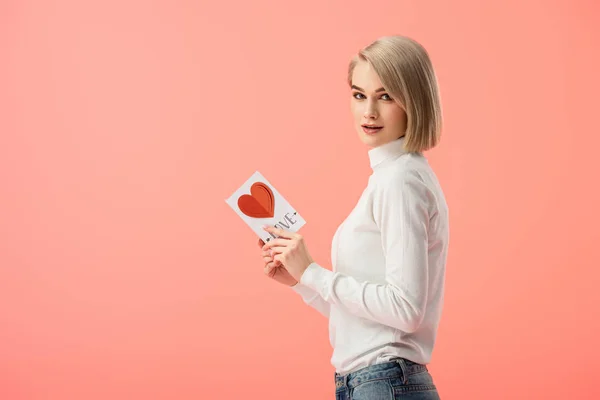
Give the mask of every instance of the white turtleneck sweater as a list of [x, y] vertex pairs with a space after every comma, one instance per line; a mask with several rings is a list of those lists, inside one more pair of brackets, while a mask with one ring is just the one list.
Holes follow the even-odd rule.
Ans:
[[331, 362], [337, 373], [344, 374], [397, 357], [402, 357], [424, 365], [430, 362], [443, 304], [445, 272], [449, 237], [448, 210], [444, 195], [436, 176], [422, 153], [409, 153], [403, 150], [404, 137], [369, 150], [368, 154], [372, 171], [365, 189], [355, 207], [338, 228], [333, 238], [331, 252], [332, 270], [326, 269], [316, 263], [311, 263], [293, 289], [302, 296], [303, 300], [329, 319], [329, 335], [333, 351]]

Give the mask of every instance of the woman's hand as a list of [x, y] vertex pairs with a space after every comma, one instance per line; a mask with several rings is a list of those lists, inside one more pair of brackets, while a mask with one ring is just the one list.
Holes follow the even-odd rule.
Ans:
[[314, 261], [309, 253], [302, 235], [270, 226], [263, 226], [263, 229], [279, 237], [271, 241], [263, 246], [263, 251], [273, 251], [273, 260], [279, 261], [295, 280], [299, 282], [302, 275], [309, 265]]
[[[282, 265], [279, 261], [275, 261], [269, 251], [262, 251], [263, 259], [265, 263], [264, 270], [264, 274], [270, 278], [282, 284], [289, 286], [293, 286], [298, 283]], [[261, 248], [265, 245], [264, 241], [261, 239], [259, 239], [258, 243]]]

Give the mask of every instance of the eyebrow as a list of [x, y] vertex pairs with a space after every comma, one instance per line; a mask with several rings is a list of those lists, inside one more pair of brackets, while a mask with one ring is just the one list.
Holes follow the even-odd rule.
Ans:
[[[365, 90], [355, 85], [352, 85], [351, 88], [364, 92], [365, 92]], [[378, 92], [384, 91], [386, 90], [382, 87], [374, 91], [377, 93]]]

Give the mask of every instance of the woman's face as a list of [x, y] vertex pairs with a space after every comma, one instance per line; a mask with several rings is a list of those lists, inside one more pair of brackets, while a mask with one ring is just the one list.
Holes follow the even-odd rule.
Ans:
[[[351, 108], [354, 118], [354, 123], [360, 138], [365, 144], [371, 147], [376, 147], [397, 139], [405, 134], [406, 127], [406, 112], [383, 88], [378, 76], [369, 63], [363, 60], [359, 60], [354, 69], [352, 75], [351, 100]], [[373, 125], [379, 129], [368, 129], [363, 125]]]

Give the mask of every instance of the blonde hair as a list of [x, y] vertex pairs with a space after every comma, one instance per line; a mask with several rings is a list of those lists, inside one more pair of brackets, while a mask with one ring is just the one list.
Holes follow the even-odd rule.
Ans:
[[404, 108], [407, 115], [407, 125], [405, 134], [404, 145], [405, 150], [411, 152], [420, 152], [433, 148], [439, 143], [442, 127], [442, 115], [441, 100], [436, 75], [428, 54], [424, 47], [413, 39], [404, 36], [397, 35], [381, 37], [359, 51], [350, 62], [348, 72], [348, 84], [352, 86], [352, 76], [354, 68], [359, 60], [368, 61], [379, 77], [383, 86], [391, 97]]

